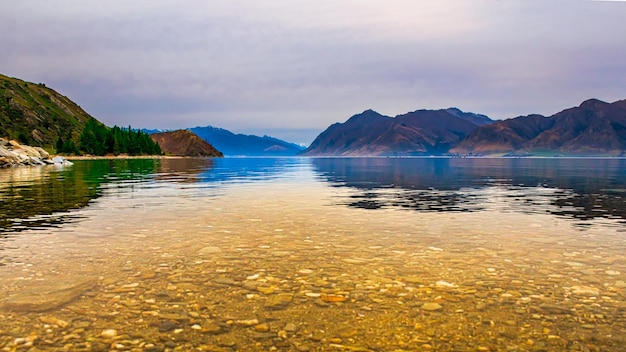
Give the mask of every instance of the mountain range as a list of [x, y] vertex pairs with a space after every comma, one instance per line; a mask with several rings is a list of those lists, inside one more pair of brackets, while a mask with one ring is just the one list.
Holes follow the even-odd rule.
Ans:
[[226, 155], [231, 156], [293, 156], [304, 150], [304, 147], [268, 136], [261, 136], [240, 134], [236, 134], [224, 129], [210, 126], [204, 127], [196, 127], [188, 129], [209, 143]]
[[[60, 140], [77, 144], [88, 121], [93, 120], [100, 122], [67, 97], [60, 94], [42, 83], [33, 83], [0, 74], [0, 136], [7, 139], [14, 139], [23, 144], [43, 147], [55, 153]], [[222, 149], [226, 155], [269, 156], [278, 156], [295, 155], [305, 148], [298, 145], [267, 136], [262, 137], [250, 135], [235, 134], [226, 130], [208, 126], [189, 129], [200, 134], [201, 138], [189, 133], [166, 134], [158, 137], [166, 152], [178, 155], [220, 155]], [[216, 144], [209, 147], [198, 141], [216, 140]], [[152, 133], [162, 132], [157, 130], [143, 130]], [[215, 151], [214, 145], [220, 151]]]
[[447, 153], [451, 148], [457, 145], [476, 128], [490, 124], [494, 121], [483, 115], [464, 112], [456, 108], [439, 110], [419, 110], [394, 117], [384, 116], [373, 110], [367, 110], [351, 117], [344, 123], [337, 123], [332, 125], [319, 135], [302, 154], [309, 156], [331, 155], [335, 156], [394, 155], [426, 155]]
[[310, 156], [367, 156], [454, 155], [498, 155], [525, 156], [529, 155], [622, 156], [626, 153], [626, 100], [608, 103], [595, 99], [584, 101], [580, 106], [567, 109], [548, 117], [536, 114], [498, 121], [494, 121], [483, 115], [463, 112], [455, 108], [440, 110], [420, 110], [394, 117], [384, 116], [370, 109], [351, 117], [346, 122], [333, 124], [320, 134], [302, 154]]
[[540, 115], [529, 115], [501, 121], [475, 129], [462, 141], [449, 151], [453, 153], [495, 154], [502, 153], [525, 154], [552, 154], [556, 153], [567, 155], [623, 155], [626, 150], [626, 100], [608, 103], [595, 99], [584, 101], [580, 106], [564, 110], [554, 115], [547, 117]]
[[[204, 140], [227, 156], [350, 156], [473, 155], [569, 155], [592, 156], [624, 156], [626, 152], [626, 99], [610, 103], [591, 98], [579, 105], [547, 117], [535, 114], [497, 121], [483, 115], [465, 112], [455, 108], [436, 110], [418, 110], [390, 118], [370, 109], [353, 116], [345, 122], [332, 124], [316, 138], [308, 148], [267, 136], [237, 134], [212, 126], [188, 128], [191, 133], [169, 135], [173, 147], [193, 147], [183, 153], [215, 153], [197, 140]], [[17, 140], [24, 144], [46, 148], [53, 152], [64, 142], [72, 141], [78, 143], [88, 121], [96, 120], [73, 101], [40, 83], [36, 84], [0, 74], [0, 137]]]

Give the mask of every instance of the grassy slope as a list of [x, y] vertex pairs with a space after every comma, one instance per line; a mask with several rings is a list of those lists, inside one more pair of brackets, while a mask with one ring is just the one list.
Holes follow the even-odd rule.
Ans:
[[69, 99], [44, 85], [27, 82], [0, 74], [0, 137], [19, 140], [30, 145], [53, 149], [58, 137], [77, 139], [88, 119], [93, 118], [80, 107]]

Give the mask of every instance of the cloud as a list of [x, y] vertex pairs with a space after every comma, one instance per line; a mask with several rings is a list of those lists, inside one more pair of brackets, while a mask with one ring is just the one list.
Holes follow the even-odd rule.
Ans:
[[407, 0], [281, 1], [116, 1], [99, 2], [71, 1], [43, 2], [34, 7], [29, 2], [9, 0], [0, 14], [0, 41], [10, 49], [0, 52], [3, 73], [48, 85], [67, 95], [106, 123], [150, 127], [173, 128], [210, 124], [243, 132], [264, 129], [320, 130], [370, 107], [390, 116], [421, 108], [458, 107], [502, 119], [535, 112], [550, 114], [591, 97], [609, 100], [623, 99], [626, 45], [620, 36], [626, 29], [622, 16], [625, 4], [614, 2], [456, 0], [432, 2]]

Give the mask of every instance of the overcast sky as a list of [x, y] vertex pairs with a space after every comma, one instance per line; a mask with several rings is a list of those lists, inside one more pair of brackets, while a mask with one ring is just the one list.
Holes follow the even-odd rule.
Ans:
[[3, 0], [0, 12], [0, 73], [48, 86], [71, 98], [96, 118], [109, 125], [170, 129], [212, 125], [240, 133], [267, 134], [293, 142], [309, 144], [327, 126], [370, 108], [391, 116], [415, 110], [454, 107], [500, 119], [535, 113], [550, 115], [593, 97], [610, 102], [626, 98], [626, 1], [546, 0], [461, 0], [457, 1], [373, 0], [209, 0], [205, 1], [123, 0], [92, 1], [78, 0]]

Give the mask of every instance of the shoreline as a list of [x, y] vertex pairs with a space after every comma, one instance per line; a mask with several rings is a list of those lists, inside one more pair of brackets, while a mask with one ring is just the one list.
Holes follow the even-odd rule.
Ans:
[[111, 160], [122, 159], [120, 160], [129, 159], [174, 159], [195, 158], [193, 157], [182, 156], [160, 155], [139, 155], [135, 156], [127, 155], [118, 155], [94, 156], [90, 155], [78, 156], [73, 156], [57, 155], [67, 160], [71, 161], [82, 160]]

